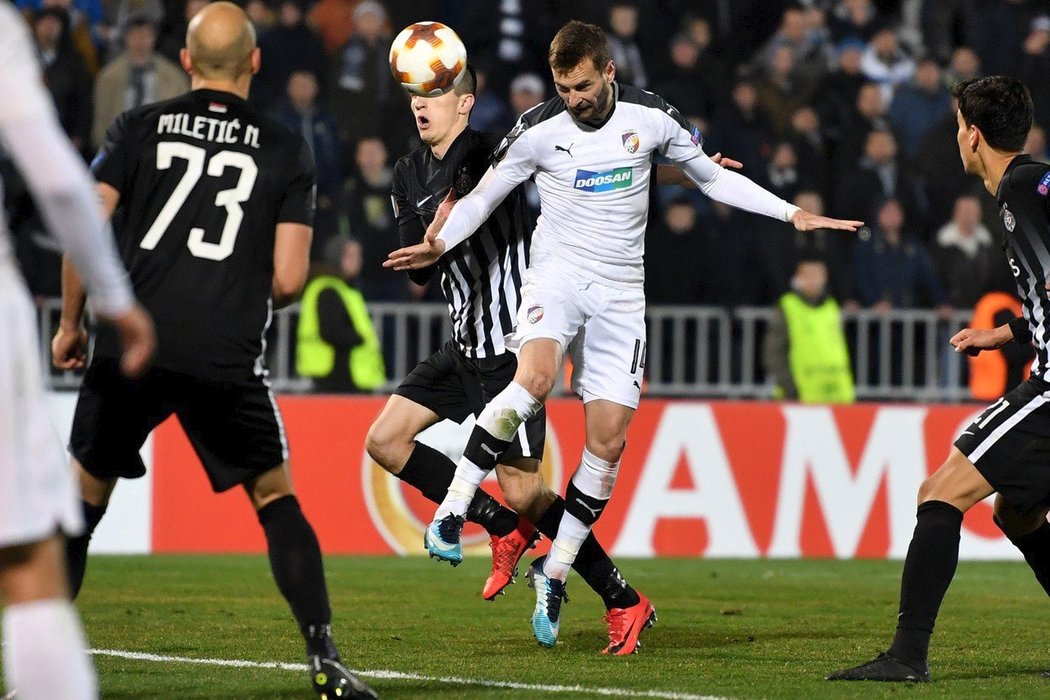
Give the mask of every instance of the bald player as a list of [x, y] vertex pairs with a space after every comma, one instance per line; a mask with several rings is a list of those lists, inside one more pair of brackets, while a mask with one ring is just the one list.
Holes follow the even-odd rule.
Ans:
[[[244, 489], [264, 530], [273, 575], [304, 635], [313, 688], [323, 698], [373, 698], [376, 694], [343, 666], [331, 635], [331, 613], [317, 537], [302, 513], [291, 484], [285, 428], [267, 378], [263, 339], [275, 308], [292, 302], [300, 292], [306, 279], [314, 209], [314, 167], [303, 139], [253, 110], [245, 101], [261, 60], [252, 27], [243, 11], [227, 1], [209, 5], [191, 20], [180, 62], [191, 77], [192, 92], [178, 98], [126, 111], [112, 125], [92, 166], [103, 206], [119, 233], [118, 245], [136, 293], [155, 319], [159, 346], [153, 368], [139, 380], [129, 380], [118, 373], [116, 337], [101, 330], [79, 394], [70, 443], [83, 492], [84, 534], [68, 543], [67, 556], [74, 595], [83, 581], [89, 537], [102, 518], [119, 478], [139, 478], [146, 472], [139, 451], [149, 433], [172, 413], [178, 418], [216, 493], [238, 486]], [[63, 273], [63, 310], [60, 328], [53, 341], [53, 362], [62, 369], [83, 366], [87, 338], [82, 322], [85, 294], [75, 269], [66, 261]]]

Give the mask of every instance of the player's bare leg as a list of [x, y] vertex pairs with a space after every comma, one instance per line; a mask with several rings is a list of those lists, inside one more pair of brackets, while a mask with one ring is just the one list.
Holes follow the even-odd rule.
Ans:
[[[439, 416], [428, 408], [396, 393], [389, 400], [370, 428], [366, 440], [366, 449], [371, 457], [386, 470], [417, 489], [432, 502], [440, 503], [446, 496], [457, 466], [445, 454], [415, 439], [419, 433], [440, 420]], [[483, 589], [483, 597], [490, 600], [512, 581], [517, 563], [526, 549], [534, 544], [536, 536], [533, 526], [480, 488], [475, 494], [465, 514], [466, 519], [479, 524], [488, 532], [493, 553], [493, 565], [491, 574]]]
[[60, 698], [72, 700], [90, 700], [98, 697], [97, 678], [86, 652], [87, 644], [75, 609], [70, 601], [63, 561], [62, 537], [55, 536], [43, 541], [0, 548], [0, 593], [4, 602], [3, 625], [3, 658], [5, 686], [20, 698]]
[[315, 691], [323, 698], [375, 698], [375, 692], [343, 666], [331, 633], [331, 612], [319, 544], [313, 529], [304, 516], [293, 491], [288, 464], [286, 462], [249, 481], [244, 486], [266, 536], [271, 569], [278, 588], [289, 604], [305, 640], [309, 669]]
[[425, 544], [432, 555], [456, 563], [462, 560], [462, 549], [460, 539], [465, 514], [481, 482], [495, 467], [515, 436], [519, 426], [538, 412], [553, 386], [561, 366], [562, 350], [559, 342], [546, 338], [528, 340], [519, 351], [517, 368], [514, 380], [483, 409], [471, 434], [446, 496], [437, 509], [433, 521], [425, 533]]
[[827, 680], [929, 681], [928, 647], [940, 605], [956, 570], [963, 514], [974, 505], [993, 493], [993, 488], [970, 461], [955, 447], [943, 465], [921, 485], [918, 498], [917, 522], [903, 569], [897, 630], [889, 650], [870, 662], [829, 675]]

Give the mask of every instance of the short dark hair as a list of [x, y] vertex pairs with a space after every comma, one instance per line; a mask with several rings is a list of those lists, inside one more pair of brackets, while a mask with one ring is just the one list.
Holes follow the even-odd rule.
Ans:
[[1033, 102], [1028, 88], [1019, 79], [998, 75], [964, 81], [953, 86], [952, 93], [958, 100], [960, 112], [967, 126], [977, 126], [987, 143], [994, 149], [1009, 152], [1022, 151], [1033, 122]]
[[606, 34], [600, 27], [573, 19], [558, 31], [551, 43], [549, 53], [549, 64], [554, 71], [560, 73], [572, 70], [584, 60], [590, 58], [596, 68], [600, 71], [605, 69], [612, 57], [611, 51]]
[[464, 74], [459, 83], [455, 86], [454, 91], [457, 95], [475, 94], [477, 89], [477, 77], [475, 69], [473, 65], [468, 63], [464, 70]]

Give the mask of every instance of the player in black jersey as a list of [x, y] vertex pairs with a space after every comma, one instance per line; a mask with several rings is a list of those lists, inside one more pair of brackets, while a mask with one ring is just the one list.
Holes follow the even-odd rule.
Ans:
[[[266, 376], [263, 339], [274, 306], [292, 302], [305, 284], [313, 218], [314, 169], [302, 138], [256, 112], [245, 101], [260, 59], [253, 28], [242, 10], [229, 2], [216, 2], [201, 11], [190, 24], [181, 64], [191, 74], [193, 91], [181, 97], [126, 112], [111, 127], [93, 166], [104, 208], [117, 226], [121, 253], [137, 295], [156, 320], [159, 347], [154, 366], [142, 379], [130, 380], [119, 375], [114, 337], [101, 332], [80, 391], [69, 447], [80, 472], [86, 533], [70, 542], [67, 553], [74, 592], [82, 584], [90, 535], [102, 517], [118, 478], [139, 478], [146, 471], [138, 453], [149, 432], [174, 412], [199, 456], [215, 492], [243, 485], [265, 532], [273, 575], [304, 634], [313, 688], [323, 698], [375, 698], [375, 693], [342, 665], [331, 635], [331, 613], [318, 541], [292, 490], [284, 428]], [[85, 295], [73, 268], [64, 268], [62, 322], [53, 344], [54, 361], [62, 367], [81, 366], [86, 338], [81, 322]]]
[[[444, 498], [457, 467], [448, 457], [415, 439], [425, 428], [447, 418], [459, 422], [477, 413], [512, 380], [518, 362], [503, 341], [512, 330], [520, 298], [521, 274], [527, 265], [532, 226], [520, 187], [506, 198], [473, 239], [453, 250], [436, 265], [408, 273], [414, 282], [424, 285], [437, 273], [453, 322], [453, 338], [443, 348], [419, 364], [398, 387], [369, 431], [366, 446], [374, 460], [437, 504]], [[448, 214], [442, 201], [467, 194], [489, 166], [500, 137], [477, 132], [467, 125], [476, 86], [472, 68], [452, 93], [432, 98], [413, 97], [412, 110], [421, 139], [427, 144], [396, 162], [392, 198], [402, 247], [418, 243], [434, 217]], [[518, 437], [496, 470], [506, 502], [525, 517], [500, 505], [493, 497], [479, 489], [466, 515], [489, 531], [493, 558], [492, 570], [482, 594], [490, 601], [511, 582], [520, 558], [539, 536], [534, 529], [554, 537], [565, 503], [545, 485], [539, 471], [545, 436], [545, 412], [541, 412], [520, 427]], [[648, 601], [629, 586], [592, 534], [583, 546], [575, 568], [606, 603], [609, 637], [606, 653], [631, 653], [637, 649]]]
[[978, 175], [998, 201], [1004, 232], [1004, 246], [1023, 304], [1023, 316], [993, 330], [964, 329], [950, 340], [956, 351], [972, 354], [1001, 347], [1008, 342], [1035, 343], [1037, 354], [1030, 379], [991, 405], [962, 432], [945, 463], [919, 487], [917, 522], [904, 565], [896, 634], [890, 649], [867, 664], [830, 674], [830, 680], [929, 681], [928, 647], [939, 607], [956, 569], [963, 513], [995, 492], [994, 522], [1022, 553], [1045, 591], [1050, 595], [1050, 468], [1050, 375], [1047, 276], [1050, 266], [1050, 167], [1021, 153], [1032, 123], [1033, 107], [1028, 89], [1018, 80], [999, 75], [962, 82], [952, 91], [959, 101], [957, 141], [966, 172]]

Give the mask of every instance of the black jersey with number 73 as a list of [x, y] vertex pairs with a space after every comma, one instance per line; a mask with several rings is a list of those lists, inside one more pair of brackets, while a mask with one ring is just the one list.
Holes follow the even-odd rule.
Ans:
[[[113, 219], [121, 253], [136, 294], [155, 319], [158, 337], [157, 366], [197, 376], [234, 381], [263, 372], [263, 336], [270, 320], [275, 230], [277, 223], [313, 224], [315, 175], [313, 162], [302, 138], [261, 114], [238, 97], [226, 92], [196, 90], [180, 97], [125, 112], [112, 125], [91, 167], [97, 179], [119, 190], [120, 202]], [[100, 333], [95, 352], [105, 356], [118, 356], [116, 340], [110, 333]]]

